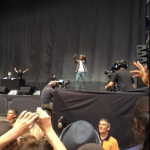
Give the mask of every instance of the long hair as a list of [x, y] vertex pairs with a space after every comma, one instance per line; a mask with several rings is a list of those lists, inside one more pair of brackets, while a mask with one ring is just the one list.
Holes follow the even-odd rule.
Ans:
[[138, 100], [134, 109], [134, 118], [137, 119], [137, 123], [139, 127], [139, 128], [142, 132], [139, 134], [138, 138], [140, 142], [140, 150], [149, 150], [149, 97], [147, 96], [145, 97], [143, 97]]

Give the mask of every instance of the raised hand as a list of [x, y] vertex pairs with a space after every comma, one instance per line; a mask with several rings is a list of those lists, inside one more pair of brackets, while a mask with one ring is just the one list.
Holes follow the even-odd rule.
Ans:
[[78, 57], [76, 56], [78, 55], [74, 53], [73, 59], [74, 58]]
[[133, 78], [138, 77], [140, 77], [145, 84], [149, 87], [149, 74], [147, 68], [147, 66], [143, 67], [138, 60], [137, 64], [135, 61], [134, 64], [139, 70], [134, 70], [129, 72], [132, 73], [136, 73], [133, 77]]
[[15, 124], [13, 129], [17, 132], [16, 133], [20, 134], [18, 135], [20, 136], [24, 134], [29, 131], [32, 127], [35, 121], [38, 117], [39, 116], [35, 113], [27, 112], [28, 111], [23, 111], [18, 118]]
[[37, 112], [39, 116], [39, 118], [36, 122], [43, 131], [47, 137], [51, 144], [54, 150], [66, 150], [65, 146], [63, 144], [58, 137], [52, 127], [51, 119], [49, 115], [44, 111], [40, 108], [37, 108]]
[[45, 132], [52, 128], [52, 125], [50, 116], [44, 111], [40, 108], [37, 108], [37, 112], [39, 116], [39, 118], [36, 123], [40, 126], [39, 127], [44, 131], [42, 132]]

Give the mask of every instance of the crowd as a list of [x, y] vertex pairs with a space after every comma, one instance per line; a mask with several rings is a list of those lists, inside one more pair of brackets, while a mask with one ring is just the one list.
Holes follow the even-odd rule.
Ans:
[[[78, 121], [72, 124], [66, 117], [61, 117], [58, 121], [58, 128], [60, 128], [62, 132], [59, 138], [53, 129], [51, 119], [51, 115], [48, 115], [46, 111], [41, 108], [37, 108], [36, 112], [34, 113], [23, 111], [17, 119], [16, 119], [18, 112], [14, 109], [9, 109], [7, 117], [10, 122], [0, 122], [0, 150], [67, 150], [119, 150], [119, 146], [117, 140], [110, 135], [109, 136], [109, 131], [111, 127], [110, 122], [104, 118], [100, 119], [99, 124], [99, 129], [96, 131], [91, 124], [85, 121]], [[135, 106], [134, 111], [134, 118], [135, 126], [137, 133], [137, 139], [139, 140], [140, 150], [149, 150], [149, 96], [143, 97], [138, 100]], [[137, 66], [139, 70], [130, 71], [137, 74], [132, 77], [141, 77], [144, 83], [149, 87], [149, 74], [147, 68], [142, 66], [139, 62], [135, 63], [134, 61], [135, 66]], [[23, 137], [24, 133], [29, 133], [27, 136]]]

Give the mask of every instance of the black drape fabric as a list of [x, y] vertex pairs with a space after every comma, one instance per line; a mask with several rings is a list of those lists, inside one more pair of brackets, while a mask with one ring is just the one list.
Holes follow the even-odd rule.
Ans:
[[74, 53], [81, 54], [85, 54], [87, 58], [87, 65], [88, 71], [86, 75], [86, 88], [90, 90], [102, 90], [108, 79], [107, 75], [104, 74], [104, 71], [111, 68], [115, 61], [122, 59], [126, 60], [129, 66], [129, 70], [135, 69], [133, 63], [136, 59], [136, 45], [145, 44], [145, 1], [143, 0], [89, 0], [57, 0], [53, 1], [49, 0], [1, 0], [0, 3], [0, 78], [7, 76], [8, 71], [11, 71], [13, 77], [17, 77], [17, 75], [13, 69], [14, 67], [24, 69], [29, 68], [29, 71], [24, 74], [23, 76], [26, 80], [27, 85], [38, 87], [38, 89], [42, 89], [51, 78], [52, 74], [56, 74], [57, 78], [64, 79], [68, 79], [71, 81], [70, 88], [74, 88], [75, 76], [75, 64], [72, 58]]
[[138, 99], [144, 96], [148, 96], [149, 94], [149, 90], [148, 88], [144, 88], [142, 89], [134, 90], [131, 92], [93, 92], [85, 91], [67, 90], [57, 89], [54, 93], [54, 99], [53, 103], [54, 107], [53, 112], [54, 112], [53, 117], [53, 126], [56, 132], [59, 134], [61, 133], [58, 128], [58, 119], [62, 116], [69, 118], [70, 122], [73, 123], [79, 120], [83, 120], [87, 121], [92, 124], [97, 131], [99, 123], [100, 119], [104, 118], [108, 119], [111, 125], [110, 132], [111, 136], [115, 137], [117, 140], [119, 144], [120, 149], [122, 150], [130, 148], [136, 145], [138, 145], [137, 141], [133, 132], [134, 129], [135, 131], [134, 124], [133, 111], [136, 103]]

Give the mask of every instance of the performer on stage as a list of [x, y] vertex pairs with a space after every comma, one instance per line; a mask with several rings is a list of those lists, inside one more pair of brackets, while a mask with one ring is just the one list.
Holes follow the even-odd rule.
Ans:
[[18, 79], [22, 79], [22, 75], [30, 69], [27, 69], [23, 71], [22, 71], [20, 68], [18, 72], [16, 69], [15, 67], [14, 69], [16, 73], [18, 73]]
[[77, 58], [77, 54], [74, 54], [73, 58], [74, 58], [76, 65], [77, 63], [76, 69], [75, 73], [76, 71], [76, 90], [78, 90], [78, 82], [80, 77], [82, 77], [83, 84], [82, 89], [83, 90], [85, 90], [85, 74], [87, 71], [87, 67], [85, 66], [86, 62], [86, 56], [84, 55], [80, 55], [80, 60], [75, 59]]

